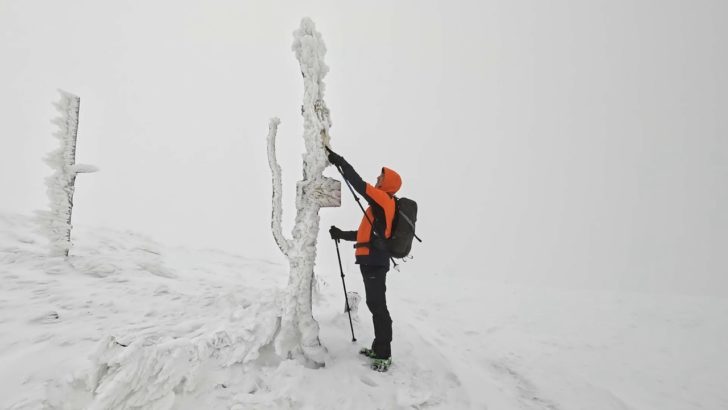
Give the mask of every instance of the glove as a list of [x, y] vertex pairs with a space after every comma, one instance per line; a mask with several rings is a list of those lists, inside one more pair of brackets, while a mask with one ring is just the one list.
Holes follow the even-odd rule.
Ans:
[[345, 162], [343, 157], [334, 152], [328, 147], [326, 147], [326, 148], [328, 152], [328, 159], [331, 164], [336, 166], [340, 166]]
[[335, 226], [331, 226], [330, 230], [329, 228], [329, 232], [330, 234], [332, 239], [337, 240], [341, 239], [342, 237], [342, 230], [341, 230]]

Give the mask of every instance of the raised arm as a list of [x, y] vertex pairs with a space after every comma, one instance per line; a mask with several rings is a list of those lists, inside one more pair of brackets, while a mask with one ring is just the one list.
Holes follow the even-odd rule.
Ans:
[[367, 190], [367, 184], [348, 162], [344, 158], [327, 148], [329, 154], [328, 156], [330, 163], [336, 166], [340, 167], [344, 177], [359, 194], [361, 195], [371, 204], [375, 203], [368, 193]]

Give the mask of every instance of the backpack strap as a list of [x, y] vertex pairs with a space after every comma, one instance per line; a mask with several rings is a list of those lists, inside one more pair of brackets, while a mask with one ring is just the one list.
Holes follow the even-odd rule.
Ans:
[[382, 242], [380, 238], [376, 237], [375, 238], [376, 241], [372, 241], [363, 243], [359, 242], [354, 244], [353, 246], [355, 249], [360, 248], [367, 248], [371, 249], [380, 250], [378, 251], [386, 250], [386, 246], [385, 242]]
[[413, 222], [411, 221], [409, 217], [407, 217], [404, 213], [397, 211], [398, 215], [404, 218], [405, 221], [411, 226], [413, 231], [415, 231], [415, 226]]

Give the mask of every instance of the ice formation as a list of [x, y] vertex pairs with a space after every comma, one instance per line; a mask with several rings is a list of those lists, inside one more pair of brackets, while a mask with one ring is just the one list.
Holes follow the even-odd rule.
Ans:
[[304, 119], [304, 136], [306, 151], [303, 155], [303, 179], [297, 183], [296, 207], [297, 213], [291, 239], [286, 238], [281, 229], [282, 206], [281, 202], [282, 192], [281, 171], [275, 156], [275, 139], [280, 121], [277, 117], [270, 120], [268, 138], [268, 156], [273, 178], [273, 196], [272, 229], [275, 240], [283, 254], [288, 258], [290, 272], [279, 332], [274, 343], [277, 354], [284, 358], [303, 358], [307, 363], [316, 366], [323, 365], [325, 350], [319, 340], [319, 327], [312, 315], [312, 294], [317, 237], [319, 230], [319, 211], [322, 206], [338, 206], [340, 202], [340, 183], [321, 175], [328, 164], [324, 147], [328, 142], [331, 123], [328, 110], [323, 99], [325, 87], [323, 79], [329, 69], [324, 62], [326, 49], [320, 34], [316, 31], [314, 23], [308, 18], [304, 18], [299, 29], [294, 32], [293, 50], [299, 62], [304, 82], [304, 94], [302, 112]]
[[54, 104], [61, 116], [53, 119], [53, 123], [59, 127], [53, 135], [61, 142], [59, 148], [51, 152], [46, 156], [45, 161], [55, 172], [46, 179], [47, 192], [50, 203], [50, 210], [39, 213], [44, 232], [50, 242], [50, 251], [53, 256], [68, 256], [71, 245], [71, 222], [76, 176], [80, 173], [86, 173], [98, 171], [94, 166], [75, 163], [80, 101], [79, 97], [59, 89], [62, 98]]

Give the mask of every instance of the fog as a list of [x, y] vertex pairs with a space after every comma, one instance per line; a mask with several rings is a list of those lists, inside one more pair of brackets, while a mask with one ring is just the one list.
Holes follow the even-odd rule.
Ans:
[[[728, 295], [728, 245], [728, 46], [728, 3], [721, 1], [483, 1], [253, 2], [236, 1], [73, 2], [1, 0], [0, 15], [0, 211], [28, 214], [47, 206], [43, 178], [52, 172], [40, 159], [55, 146], [51, 120], [58, 87], [81, 97], [77, 161], [100, 166], [100, 173], [78, 177], [73, 224], [105, 226], [142, 232], [165, 243], [217, 249], [283, 262], [270, 232], [271, 184], [265, 145], [268, 118], [279, 115], [278, 153], [284, 176], [284, 231], [290, 231], [294, 215], [295, 180], [300, 179], [303, 144], [301, 115], [302, 80], [291, 47], [292, 33], [304, 15], [313, 18], [328, 47], [327, 102], [333, 119], [332, 144], [368, 181], [374, 181], [381, 166], [390, 166], [403, 176], [402, 195], [415, 199], [420, 205], [418, 232], [425, 242], [415, 245], [414, 258], [403, 267], [416, 287], [418, 275], [450, 276], [454, 287], [466, 278], [547, 286]], [[325, 228], [333, 224], [348, 230], [357, 227], [361, 213], [346, 190], [342, 208], [322, 210], [318, 276], [337, 280], [335, 251]], [[353, 272], [353, 251], [346, 250], [346, 269]]]

